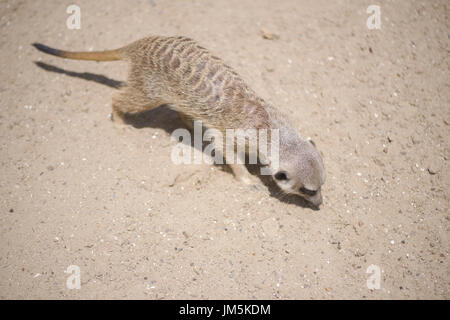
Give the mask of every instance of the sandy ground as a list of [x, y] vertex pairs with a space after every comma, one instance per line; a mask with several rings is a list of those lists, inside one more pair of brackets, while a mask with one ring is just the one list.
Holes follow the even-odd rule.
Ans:
[[[66, 27], [66, 8], [75, 1], [46, 1], [1, 1], [0, 6], [0, 148], [1, 169], [0, 192], [0, 298], [43, 298], [248, 299], [319, 299], [356, 298], [385, 299], [450, 298], [449, 251], [449, 96], [449, 4], [447, 0], [425, 1], [381, 1], [381, 30], [369, 30], [366, 25], [368, 1], [241, 1], [118, 1], [76, 1], [81, 10], [81, 30], [71, 30]], [[63, 60], [40, 53], [30, 45], [36, 41], [64, 49], [99, 50], [119, 47], [139, 38], [152, 34], [190, 36], [234, 67], [255, 91], [289, 116], [302, 135], [312, 137], [323, 154], [327, 173], [323, 207], [316, 212], [297, 199], [280, 199], [269, 184], [257, 189], [238, 183], [229, 172], [213, 165], [174, 165], [169, 158], [175, 143], [169, 139], [172, 131], [184, 126], [176, 113], [163, 108], [152, 111], [126, 130], [119, 130], [109, 119], [111, 97], [126, 76], [127, 66], [124, 62], [99, 63]], [[66, 269], [72, 265], [80, 267], [81, 289], [68, 289]], [[371, 264], [381, 269], [380, 289], [369, 290], [366, 282], [371, 275], [365, 272]], [[261, 37], [261, 28], [276, 34], [280, 39], [268, 40]]]

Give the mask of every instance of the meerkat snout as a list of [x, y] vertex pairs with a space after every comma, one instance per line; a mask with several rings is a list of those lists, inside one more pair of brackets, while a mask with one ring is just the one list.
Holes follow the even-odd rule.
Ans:
[[324, 183], [326, 178], [325, 171], [322, 159], [312, 140], [299, 141], [295, 144], [291, 144], [283, 147], [287, 150], [279, 154], [284, 156], [280, 158], [279, 167], [273, 175], [273, 177], [278, 186], [286, 193], [299, 195], [317, 207], [321, 205], [323, 201], [321, 191], [321, 187]]

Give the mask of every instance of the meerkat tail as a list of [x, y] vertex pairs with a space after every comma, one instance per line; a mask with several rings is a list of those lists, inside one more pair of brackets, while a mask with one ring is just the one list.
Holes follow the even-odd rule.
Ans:
[[52, 48], [42, 44], [38, 43], [33, 43], [33, 46], [40, 51], [52, 55], [60, 57], [69, 59], [82, 60], [105, 61], [111, 61], [121, 60], [125, 57], [121, 48], [115, 50], [111, 50], [90, 52], [78, 52], [66, 51]]

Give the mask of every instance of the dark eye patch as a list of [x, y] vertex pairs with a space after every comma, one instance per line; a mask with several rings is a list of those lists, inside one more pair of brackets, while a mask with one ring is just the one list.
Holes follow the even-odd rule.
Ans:
[[280, 181], [284, 180], [288, 180], [287, 176], [285, 172], [277, 172], [274, 177], [275, 177], [275, 179]]
[[310, 190], [303, 187], [301, 189], [300, 187], [300, 192], [304, 194], [309, 196], [313, 196], [316, 195], [317, 191], [315, 190]]

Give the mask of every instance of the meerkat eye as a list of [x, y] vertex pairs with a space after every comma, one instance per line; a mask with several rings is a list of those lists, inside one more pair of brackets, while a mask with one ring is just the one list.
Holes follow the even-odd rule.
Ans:
[[287, 180], [288, 180], [287, 176], [285, 172], [279, 171], [281, 172], [277, 172], [274, 177], [275, 177], [275, 179], [280, 181]]
[[315, 190], [310, 190], [303, 187], [301, 189], [300, 187], [300, 192], [304, 194], [309, 196], [313, 196], [316, 195], [317, 191]]

